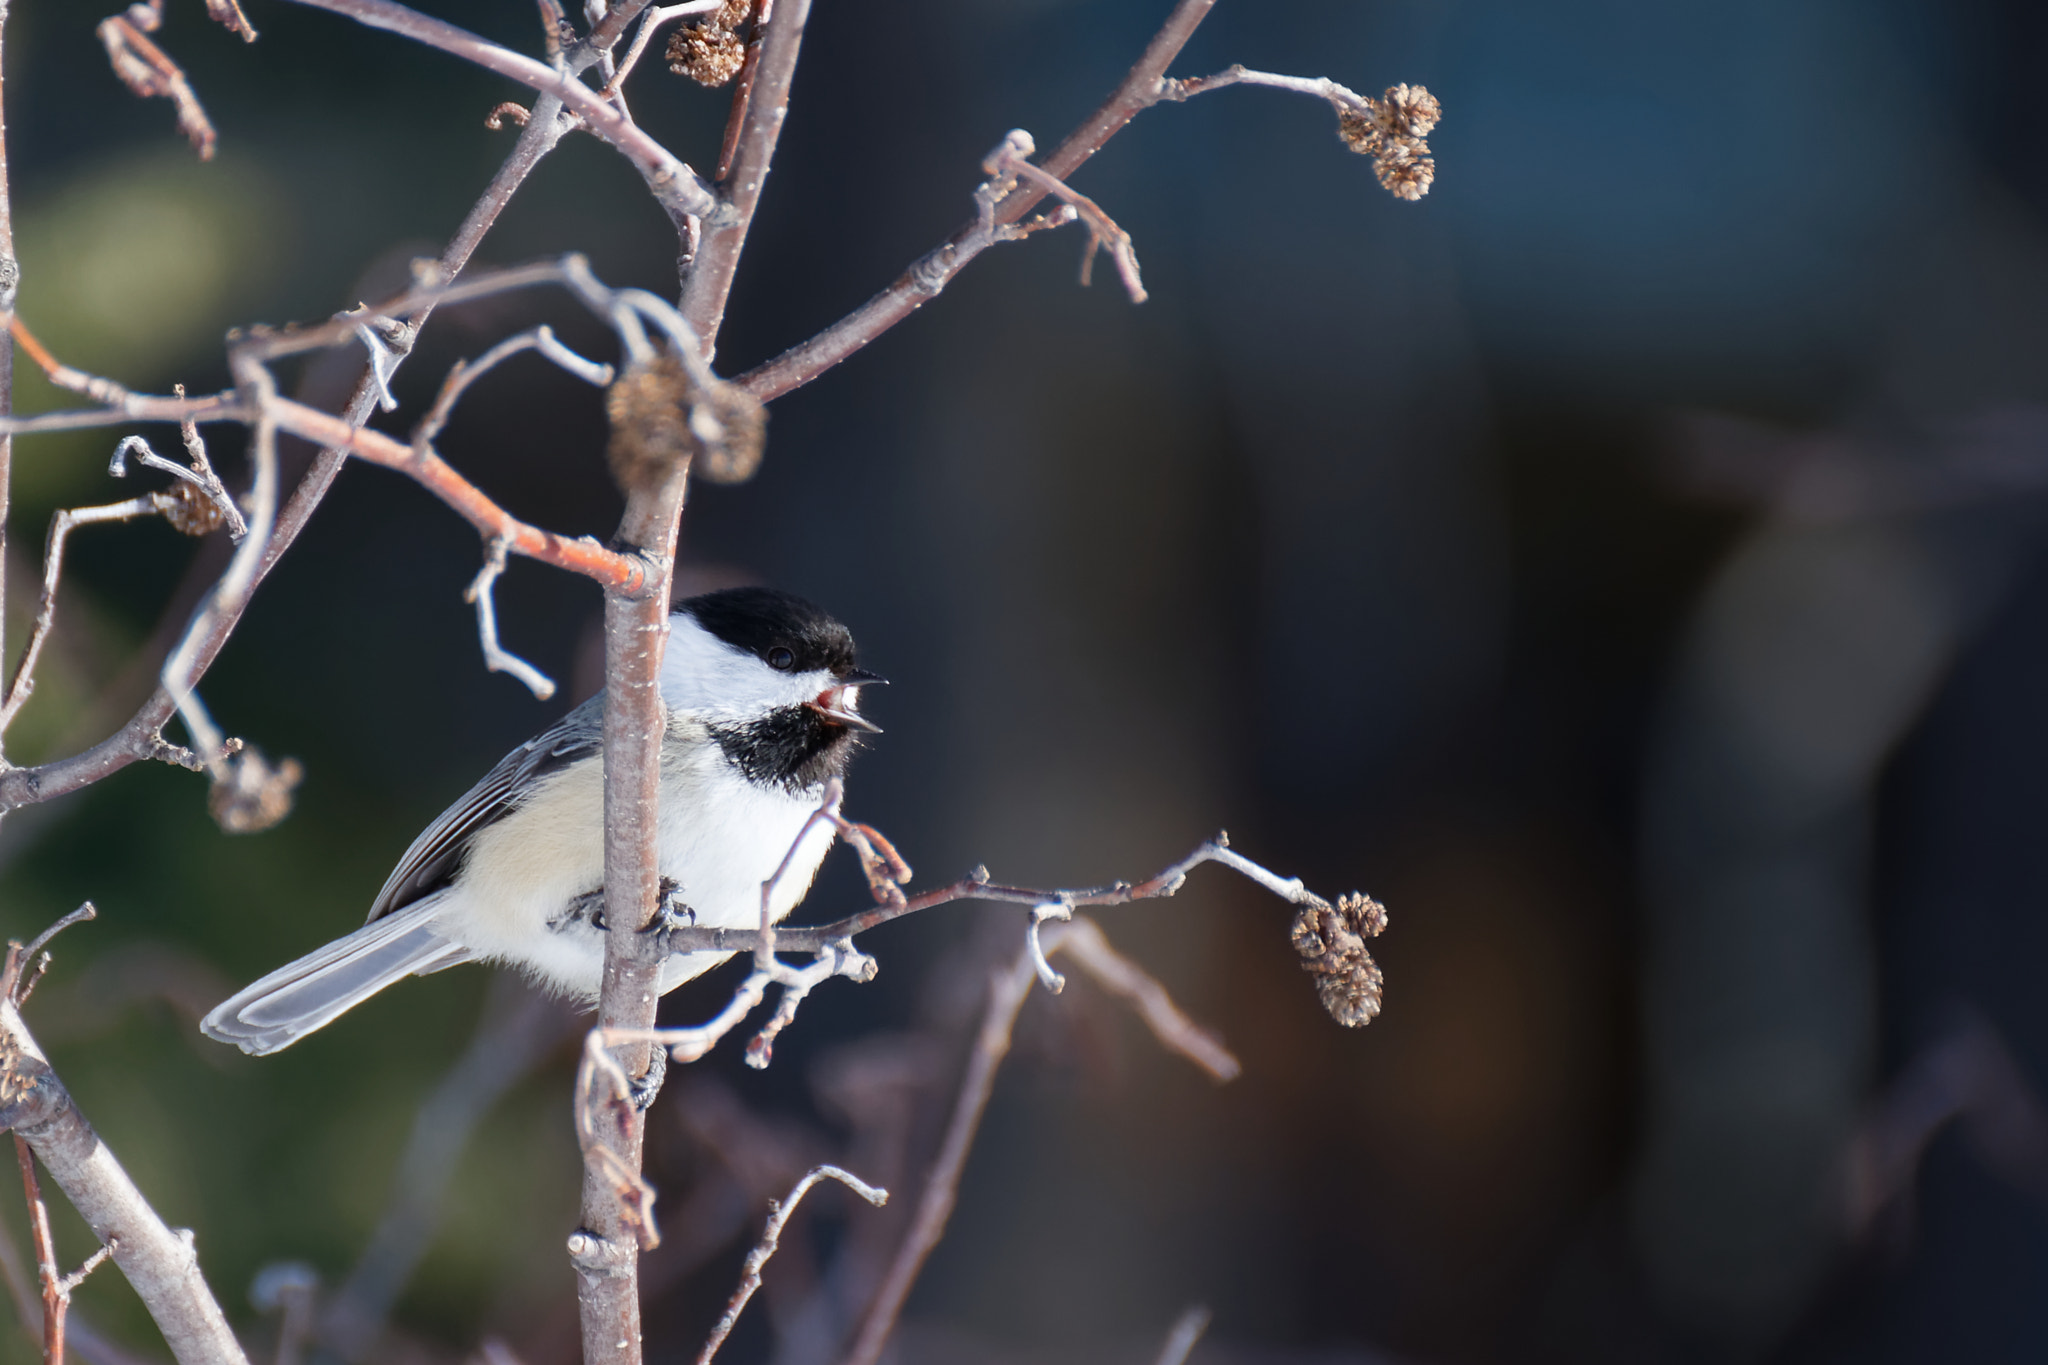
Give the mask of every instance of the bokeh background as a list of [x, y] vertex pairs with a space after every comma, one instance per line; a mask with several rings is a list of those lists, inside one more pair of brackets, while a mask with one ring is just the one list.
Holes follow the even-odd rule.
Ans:
[[[1386, 1015], [1358, 1033], [1324, 1017], [1286, 942], [1287, 908], [1211, 869], [1170, 902], [1102, 914], [1107, 931], [1240, 1052], [1244, 1078], [1214, 1087], [1083, 983], [1028, 1005], [947, 1238], [910, 1304], [901, 1360], [1144, 1360], [1189, 1302], [1216, 1311], [1197, 1361], [2032, 1361], [2048, 1348], [2048, 991], [2047, 793], [2048, 11], [2011, 0], [1740, 0], [1715, 6], [1576, 0], [1230, 3], [1205, 23], [1176, 72], [1246, 65], [1438, 93], [1437, 188], [1419, 205], [1387, 198], [1314, 100], [1241, 89], [1146, 113], [1076, 177], [1136, 238], [1152, 300], [1075, 284], [1079, 239], [1060, 233], [990, 252], [902, 328], [773, 409], [768, 463], [746, 487], [697, 489], [685, 524], [686, 584], [770, 581], [826, 603], [894, 685], [869, 705], [888, 731], [854, 771], [852, 800], [934, 881], [973, 866], [1053, 886], [1149, 874], [1219, 827], [1269, 867], [1388, 903]], [[411, 835], [498, 757], [562, 710], [483, 670], [462, 589], [479, 563], [475, 535], [406, 480], [361, 466], [346, 472], [202, 689], [226, 729], [308, 770], [293, 817], [254, 838], [221, 835], [192, 774], [140, 767], [0, 825], [0, 927], [24, 938], [87, 897], [103, 918], [67, 934], [30, 1017], [84, 1108], [170, 1220], [195, 1227], [211, 1279], [259, 1347], [276, 1329], [247, 1295], [264, 1266], [303, 1262], [334, 1304], [396, 1300], [382, 1341], [330, 1326], [323, 1350], [455, 1361], [492, 1342], [537, 1365], [573, 1351], [570, 1025], [474, 968], [399, 987], [283, 1056], [251, 1061], [198, 1037], [194, 1017], [234, 986], [353, 926]], [[107, 73], [93, 6], [16, 0], [6, 34], [6, 110], [27, 322], [72, 363], [143, 389], [221, 385], [227, 326], [318, 318], [381, 293], [445, 239], [512, 142], [481, 124], [508, 84], [335, 17], [254, 0], [249, 47], [177, 1], [161, 34], [221, 130], [208, 165]], [[872, 934], [880, 980], [823, 987], [762, 1074], [727, 1050], [671, 1083], [649, 1149], [671, 1243], [649, 1270], [655, 1358], [693, 1352], [726, 1296], [768, 1193], [831, 1154], [902, 1192], [889, 1214], [820, 1199], [727, 1358], [825, 1361], [930, 1152], [992, 962], [1022, 935], [1016, 912], [960, 906]], [[840, 317], [964, 220], [980, 157], [1015, 125], [1051, 146], [1112, 88], [1168, 6], [1131, 0], [919, 0], [885, 7], [821, 3], [718, 361], [736, 373]], [[17, 763], [77, 750], [124, 719], [220, 553], [149, 523], [79, 533], [40, 690], [7, 741]], [[572, 535], [614, 528], [598, 396], [525, 358], [477, 386], [440, 448], [512, 510]], [[673, 291], [674, 239], [622, 159], [584, 138], [551, 156], [480, 253], [491, 264], [583, 250], [609, 282]], [[132, 495], [105, 473], [112, 432], [19, 442], [9, 526], [9, 647], [17, 647], [50, 512]], [[506, 643], [584, 695], [593, 686], [597, 594], [580, 580], [515, 563], [497, 595]], [[592, 352], [606, 341], [563, 299], [534, 294], [437, 315], [398, 387], [412, 418], [452, 361], [541, 319]], [[378, 1260], [339, 1297], [385, 1214], [417, 1111], [439, 1094], [432, 1128], [481, 1110], [449, 1179], [398, 1199], [423, 1256]], [[712, 159], [726, 101], [647, 65], [630, 89], [637, 117], [697, 165]], [[125, 1285], [103, 1271], [79, 1295], [82, 1318], [137, 1348], [154, 1340]], [[444, 0], [430, 9], [528, 51], [539, 45], [528, 8]], [[858, 875], [834, 862], [810, 902], [822, 918], [862, 899]], [[330, 405], [357, 358], [342, 355], [285, 376]], [[708, 1015], [731, 975], [672, 996], [666, 1018]], [[235, 483], [240, 438], [221, 431], [214, 454]], [[27, 377], [25, 409], [68, 401]]]

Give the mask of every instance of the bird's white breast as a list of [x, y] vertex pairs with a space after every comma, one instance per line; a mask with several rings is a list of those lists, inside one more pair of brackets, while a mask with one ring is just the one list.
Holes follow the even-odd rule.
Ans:
[[[603, 885], [602, 762], [593, 757], [548, 776], [514, 811], [475, 835], [462, 873], [441, 913], [454, 938], [484, 957], [519, 965], [564, 994], [594, 998], [601, 983], [603, 939], [585, 922], [549, 929], [574, 899]], [[818, 800], [745, 780], [698, 721], [688, 716], [672, 716], [663, 748], [657, 855], [661, 875], [677, 883], [676, 901], [708, 927], [747, 927], [759, 924], [763, 885], [788, 856], [790, 865], [771, 896], [771, 919], [783, 919], [805, 894], [836, 833], [822, 822], [803, 833]], [[667, 991], [718, 963], [724, 954], [699, 953], [673, 957], [663, 973], [662, 990]], [[802, 846], [789, 855], [801, 832]]]

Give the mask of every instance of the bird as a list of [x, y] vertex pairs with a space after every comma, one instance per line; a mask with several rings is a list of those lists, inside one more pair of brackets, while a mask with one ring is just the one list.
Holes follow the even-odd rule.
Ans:
[[[591, 1005], [599, 994], [605, 945], [602, 726], [601, 691], [508, 755], [414, 839], [375, 898], [364, 926], [270, 973], [220, 1004], [200, 1023], [204, 1034], [257, 1056], [277, 1052], [408, 975], [424, 976], [470, 961], [509, 964], [563, 997]], [[740, 586], [674, 602], [658, 684], [667, 717], [661, 750], [657, 856], [666, 922], [740, 928], [759, 925], [763, 886], [788, 859], [768, 908], [778, 922], [802, 900], [837, 833], [827, 821], [811, 822], [828, 780], [841, 776], [866, 735], [880, 730], [859, 712], [860, 690], [886, 681], [858, 667], [854, 640], [845, 625], [805, 599], [772, 588]], [[731, 955], [701, 951], [670, 955], [659, 983], [664, 994]]]

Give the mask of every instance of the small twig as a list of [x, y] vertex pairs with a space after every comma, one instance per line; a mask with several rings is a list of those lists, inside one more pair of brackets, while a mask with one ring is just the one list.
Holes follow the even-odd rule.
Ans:
[[41, 1192], [33, 1155], [27, 1141], [17, 1133], [14, 1142], [31, 1222], [32, 1235], [36, 1251], [43, 1310], [43, 1344], [45, 1365], [62, 1365], [64, 1350], [64, 1319], [69, 1303], [57, 1265], [57, 1259], [47, 1206]]
[[666, 6], [652, 6], [645, 11], [631, 45], [600, 93], [607, 98], [618, 97], [626, 80], [640, 59], [656, 30], [674, 19], [712, 12], [721, 8], [725, 0], [685, 0], [685, 3]]
[[1050, 994], [1062, 994], [1066, 979], [1052, 968], [1043, 948], [1040, 929], [1047, 920], [1067, 922], [1072, 920], [1072, 907], [1056, 902], [1032, 907], [1027, 934], [1027, 950], [1040, 981]]
[[1154, 1365], [1182, 1365], [1208, 1327], [1212, 1317], [1211, 1310], [1206, 1305], [1192, 1305], [1183, 1312], [1171, 1328]]
[[458, 361], [450, 370], [430, 410], [413, 431], [413, 449], [423, 452], [441, 432], [461, 394], [486, 372], [511, 356], [527, 350], [536, 350], [559, 367], [594, 386], [601, 387], [611, 384], [615, 373], [612, 366], [587, 359], [562, 344], [544, 324], [498, 342], [474, 362]]
[[[1082, 262], [1080, 282], [1085, 288], [1090, 282], [1092, 262], [1097, 250], [1107, 246], [1132, 303], [1142, 303], [1148, 298], [1141, 282], [1139, 266], [1130, 236], [1095, 201], [1071, 189], [1064, 181], [1026, 159], [1035, 153], [1035, 145], [1028, 131], [1014, 128], [983, 162], [983, 170], [996, 179], [976, 197], [1000, 200], [1021, 180], [1061, 199], [1089, 226], [1090, 238]], [[992, 203], [986, 215], [994, 228]], [[1011, 227], [1010, 232], [1020, 237], [1025, 233]]]
[[114, 74], [134, 93], [143, 98], [162, 97], [171, 100], [177, 111], [179, 126], [203, 161], [213, 158], [217, 135], [181, 69], [125, 15], [110, 16], [96, 30], [107, 52]]
[[77, 1270], [63, 1277], [59, 1285], [68, 1305], [69, 1297], [93, 1271], [112, 1256], [118, 1238], [99, 1248], [84, 1261]]
[[[116, 478], [126, 477], [126, 455], [133, 449], [142, 465], [170, 473], [197, 492], [213, 510], [220, 524], [225, 525], [232, 541], [239, 543], [246, 536], [248, 527], [239, 509], [210, 465], [195, 422], [188, 416], [179, 422], [181, 437], [192, 463], [189, 468], [158, 456], [142, 436], [129, 436], [118, 443], [109, 465], [109, 473]], [[178, 385], [176, 397], [184, 397], [183, 386]]]
[[144, 495], [122, 503], [58, 511], [52, 518], [46, 543], [43, 580], [36, 614], [4, 701], [0, 701], [0, 731], [10, 725], [33, 691], [35, 672], [42, 650], [53, 627], [58, 586], [63, 570], [65, 547], [70, 533], [76, 526], [125, 521], [161, 512], [154, 495]]
[[[61, 931], [78, 924], [92, 921], [97, 918], [96, 906], [88, 900], [52, 924], [32, 940], [21, 952], [24, 959], [36, 957]], [[27, 993], [18, 988], [14, 998], [17, 1006], [25, 1001]]]
[[486, 541], [485, 565], [464, 593], [465, 600], [476, 605], [479, 635], [487, 671], [509, 673], [529, 688], [538, 700], [547, 701], [556, 691], [555, 683], [534, 666], [504, 650], [499, 643], [495, 617], [493, 588], [496, 580], [506, 567], [506, 542], [500, 538]]
[[730, 212], [707, 220], [683, 288], [682, 312], [699, 338], [707, 361], [714, 351], [737, 265], [766, 182], [788, 108], [790, 90], [810, 8], [810, 0], [777, 0], [771, 13], [755, 23], [760, 49], [744, 101], [736, 105], [742, 126], [729, 159], [730, 169], [722, 178]]
[[805, 1194], [821, 1179], [830, 1178], [839, 1181], [873, 1206], [880, 1207], [888, 1203], [888, 1191], [870, 1185], [837, 1166], [826, 1164], [815, 1167], [800, 1180], [783, 1200], [769, 1202], [769, 1213], [762, 1237], [747, 1257], [740, 1283], [697, 1358], [697, 1365], [708, 1365], [728, 1336], [747, 1303], [761, 1284], [762, 1270], [777, 1249], [783, 1227]]

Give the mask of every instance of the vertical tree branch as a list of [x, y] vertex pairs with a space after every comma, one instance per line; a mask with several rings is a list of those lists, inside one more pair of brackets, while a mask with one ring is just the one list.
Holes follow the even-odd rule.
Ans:
[[[684, 457], [652, 484], [631, 490], [617, 540], [639, 549], [648, 562], [647, 587], [641, 594], [606, 593], [606, 698], [603, 717], [606, 916], [609, 924], [599, 1012], [600, 1028], [646, 1031], [655, 1024], [662, 958], [647, 931], [660, 893], [657, 853], [661, 746], [666, 718], [657, 682], [667, 633], [676, 537], [688, 482], [689, 460]], [[642, 1358], [637, 1231], [615, 1181], [594, 1163], [585, 1163], [582, 1230], [571, 1240], [577, 1270], [585, 1365], [637, 1365]], [[622, 1105], [615, 1126], [600, 1138], [630, 1173], [641, 1170], [645, 1118], [636, 1107]], [[645, 1041], [622, 1044], [615, 1055], [629, 1077], [645, 1077], [653, 1058]]]
[[681, 311], [700, 339], [704, 359], [711, 360], [737, 265], [779, 140], [809, 9], [809, 0], [776, 0], [763, 36], [760, 58], [747, 94], [744, 122], [730, 172], [720, 187], [736, 219], [725, 227], [707, 224], [684, 286]]
[[[0, 416], [10, 416], [13, 411], [13, 345], [11, 327], [17, 298], [20, 269], [15, 252], [5, 134], [4, 36], [9, 0], [0, 0]], [[5, 656], [5, 569], [6, 525], [10, 503], [12, 435], [0, 434], [0, 658]], [[4, 735], [0, 735], [0, 764], [4, 764]]]

